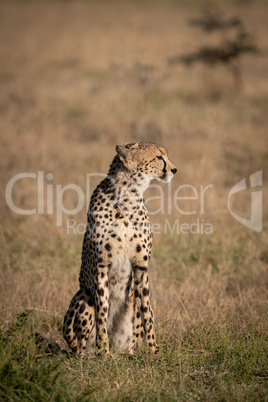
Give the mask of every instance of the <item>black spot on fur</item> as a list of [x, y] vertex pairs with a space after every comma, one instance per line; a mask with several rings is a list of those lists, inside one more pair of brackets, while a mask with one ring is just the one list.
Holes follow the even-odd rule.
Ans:
[[144, 296], [148, 296], [149, 294], [149, 289], [144, 288], [143, 290], [143, 294]]
[[141, 294], [137, 291], [139, 290], [135, 290], [135, 297], [137, 298], [141, 298]]
[[80, 306], [79, 313], [80, 314], [82, 314], [84, 312], [85, 308], [85, 304], [84, 303]]

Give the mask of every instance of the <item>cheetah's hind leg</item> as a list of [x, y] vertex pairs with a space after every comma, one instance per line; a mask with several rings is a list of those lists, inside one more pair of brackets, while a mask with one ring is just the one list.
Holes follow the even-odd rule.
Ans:
[[69, 308], [64, 317], [63, 330], [63, 335], [67, 343], [73, 352], [80, 355], [93, 352], [95, 348], [96, 338], [95, 312], [94, 301], [89, 289], [80, 289], [74, 296], [71, 301]]

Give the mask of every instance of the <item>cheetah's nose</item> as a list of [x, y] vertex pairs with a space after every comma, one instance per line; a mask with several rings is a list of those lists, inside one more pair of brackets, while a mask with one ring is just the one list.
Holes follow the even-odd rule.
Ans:
[[171, 171], [174, 175], [177, 171], [177, 168], [173, 168], [172, 170], [171, 168]]

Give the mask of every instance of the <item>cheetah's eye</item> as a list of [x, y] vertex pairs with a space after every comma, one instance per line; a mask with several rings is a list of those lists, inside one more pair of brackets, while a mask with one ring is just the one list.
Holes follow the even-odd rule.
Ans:
[[162, 156], [158, 156], [156, 157], [160, 160], [163, 160], [163, 157]]

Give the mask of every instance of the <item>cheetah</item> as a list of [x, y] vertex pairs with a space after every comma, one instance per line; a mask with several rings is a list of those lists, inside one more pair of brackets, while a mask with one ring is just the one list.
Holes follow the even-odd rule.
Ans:
[[154, 353], [158, 349], [154, 329], [154, 316], [150, 301], [150, 294], [148, 272], [148, 265], [151, 253], [152, 237], [147, 208], [144, 201], [143, 194], [153, 178], [166, 183], [171, 181], [177, 169], [170, 160], [164, 147], [151, 143], [134, 142], [116, 146], [117, 153], [112, 162], [107, 176], [97, 187], [92, 195], [87, 215], [87, 225], [82, 248], [81, 266], [79, 278], [80, 289], [73, 298], [64, 319], [63, 334], [67, 343], [76, 354], [92, 353], [96, 348], [99, 353], [108, 354], [113, 350], [133, 354], [137, 347], [145, 341], [147, 345]]

